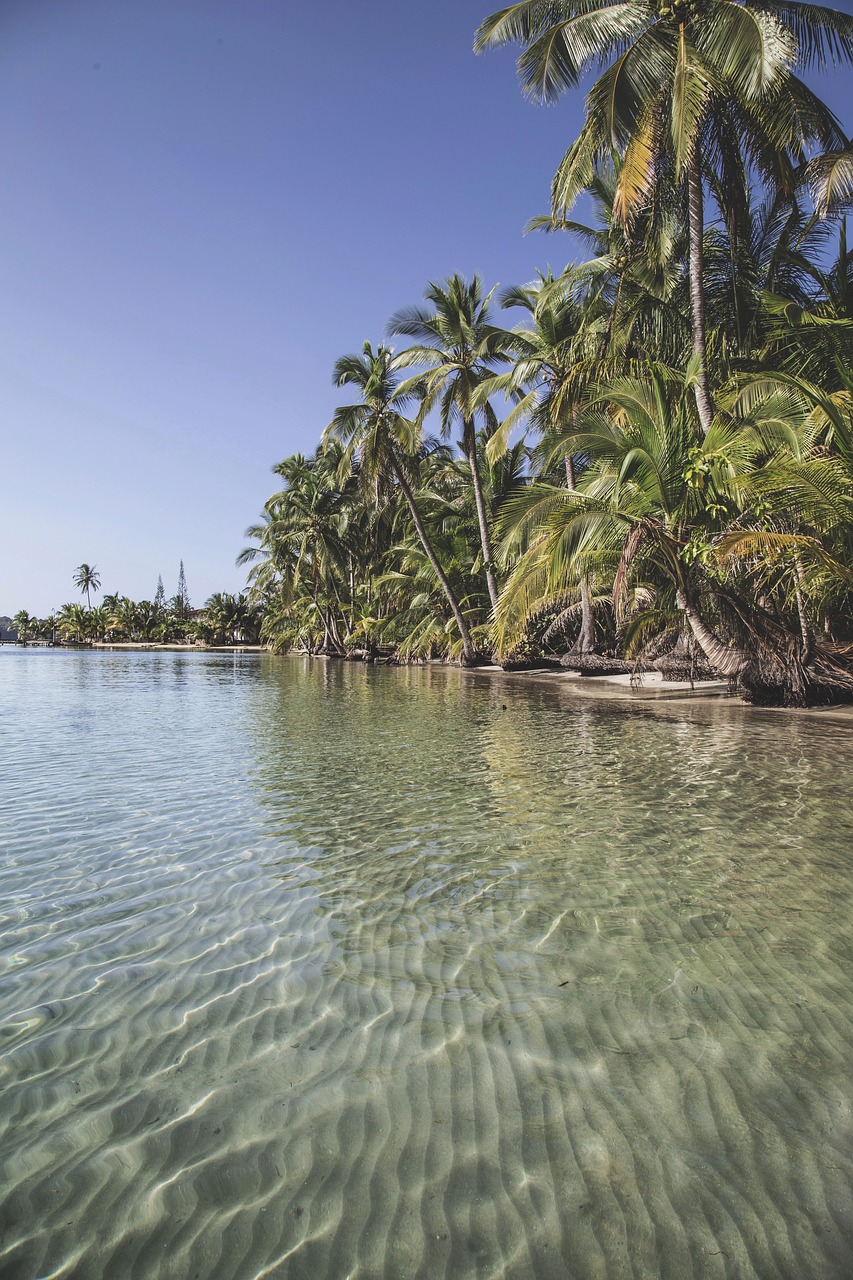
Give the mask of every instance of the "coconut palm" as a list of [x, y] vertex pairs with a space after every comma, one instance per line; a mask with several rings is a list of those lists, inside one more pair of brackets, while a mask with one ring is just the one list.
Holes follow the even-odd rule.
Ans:
[[[341, 578], [344, 553], [341, 541], [343, 526], [340, 488], [331, 467], [323, 465], [322, 457], [307, 459], [299, 453], [286, 459], [274, 469], [285, 481], [285, 488], [268, 501], [269, 522], [261, 531], [261, 547], [274, 554], [274, 563], [279, 574], [283, 574], [290, 594], [298, 598], [304, 583], [308, 585], [315, 613], [323, 619], [323, 649], [341, 652], [341, 644], [335, 612], [337, 585], [336, 578]], [[243, 559], [248, 560], [252, 552], [247, 552]]]
[[[520, 420], [526, 421], [541, 438], [545, 457], [553, 456], [559, 436], [570, 430], [592, 372], [602, 364], [594, 358], [600, 347], [600, 335], [589, 321], [593, 308], [584, 308], [573, 295], [573, 273], [568, 272], [559, 280], [543, 275], [536, 285], [510, 288], [501, 295], [501, 305], [524, 308], [530, 316], [530, 326], [514, 328], [508, 344], [516, 354], [512, 369], [485, 384], [483, 391], [499, 391], [518, 401], [489, 442], [486, 456], [494, 460], [505, 451], [510, 430]], [[594, 649], [594, 622], [588, 578], [582, 574], [578, 584], [581, 607], [581, 627], [573, 649], [584, 654]], [[568, 490], [576, 488], [576, 465], [570, 451], [563, 456]]]
[[66, 638], [71, 637], [77, 641], [82, 641], [87, 634], [89, 613], [79, 603], [74, 602], [63, 604], [57, 616], [57, 623]]
[[56, 614], [52, 612], [44, 618], [39, 620], [38, 631], [39, 637], [50, 642], [55, 642], [56, 620]]
[[476, 653], [468, 625], [456, 595], [434, 549], [414, 495], [417, 478], [417, 454], [420, 442], [420, 429], [405, 413], [415, 404], [414, 390], [401, 387], [399, 376], [400, 360], [391, 349], [381, 345], [375, 351], [367, 341], [360, 354], [342, 356], [335, 364], [333, 377], [337, 387], [354, 386], [360, 394], [359, 402], [338, 408], [324, 434], [324, 443], [334, 439], [344, 445], [340, 467], [342, 477], [357, 461], [362, 489], [378, 505], [381, 493], [396, 486], [403, 495], [422, 546], [437, 576], [461, 637], [463, 660], [469, 664], [475, 661]]
[[388, 332], [416, 340], [398, 358], [401, 366], [427, 366], [422, 380], [423, 398], [419, 420], [438, 406], [442, 433], [447, 438], [455, 425], [461, 429], [460, 447], [468, 461], [475, 499], [486, 581], [492, 608], [496, 607], [499, 593], [494, 569], [489, 519], [486, 509], [477, 440], [476, 419], [479, 413], [489, 436], [497, 427], [497, 419], [488, 400], [476, 395], [485, 381], [494, 375], [497, 365], [506, 360], [507, 331], [491, 323], [489, 304], [494, 290], [484, 296], [482, 281], [476, 274], [470, 283], [457, 273], [441, 284], [429, 283], [425, 295], [428, 306], [414, 306], [396, 312], [389, 323]]
[[104, 602], [101, 606], [89, 610], [88, 629], [91, 636], [98, 640], [103, 640], [110, 626], [111, 612]]
[[518, 65], [523, 88], [532, 97], [551, 102], [579, 83], [587, 70], [606, 68], [588, 92], [586, 122], [561, 163], [552, 186], [552, 216], [564, 216], [593, 177], [596, 162], [617, 150], [623, 157], [614, 211], [627, 226], [650, 201], [655, 188], [672, 182], [686, 191], [689, 232], [689, 280], [696, 397], [703, 431], [709, 430], [714, 411], [708, 372], [703, 274], [703, 155], [707, 167], [715, 166], [731, 204], [743, 182], [743, 157], [775, 185], [793, 189], [795, 165], [806, 159], [808, 145], [825, 152], [846, 142], [832, 114], [793, 73], [795, 62], [807, 66], [824, 58], [853, 60], [853, 16], [784, 0], [701, 0], [663, 0], [552, 0], [523, 0], [486, 18], [475, 36], [475, 50], [516, 41], [524, 46]]
[[705, 236], [705, 293], [713, 325], [709, 335], [709, 350], [720, 369], [730, 374], [758, 368], [773, 359], [774, 331], [778, 326], [772, 312], [775, 299], [782, 307], [808, 308], [823, 283], [818, 263], [827, 258], [833, 230], [828, 224], [807, 216], [797, 199], [781, 196], [761, 201], [755, 192], [740, 208], [731, 211], [723, 228], [714, 227]]
[[203, 620], [211, 630], [214, 639], [221, 643], [239, 643], [245, 640], [247, 634], [255, 635], [255, 619], [254, 612], [247, 602], [245, 595], [216, 592], [205, 602]]
[[537, 484], [513, 506], [507, 526], [507, 547], [520, 553], [498, 611], [498, 642], [503, 648], [543, 605], [568, 594], [582, 572], [604, 565], [612, 572], [614, 607], [618, 617], [625, 618], [630, 584], [645, 573], [666, 588], [713, 665], [725, 674], [736, 675], [744, 668], [746, 658], [713, 635], [701, 612], [700, 601], [712, 599], [703, 561], [712, 537], [738, 509], [737, 475], [747, 466], [756, 446], [749, 435], [719, 420], [704, 437], [682, 380], [653, 365], [645, 378], [619, 379], [594, 395], [566, 441], [590, 460], [586, 471], [575, 492]]
[[589, 224], [561, 215], [536, 217], [528, 225], [528, 230], [567, 231], [589, 256], [571, 266], [556, 283], [557, 291], [569, 291], [583, 309], [585, 332], [599, 334], [594, 353], [600, 362], [622, 360], [647, 359], [651, 353], [668, 363], [684, 365], [690, 353], [690, 316], [682, 266], [687, 250], [682, 202], [677, 198], [664, 199], [666, 192], [659, 192], [653, 209], [639, 211], [628, 228], [614, 213], [622, 168], [621, 159], [616, 155], [596, 162], [584, 194], [593, 208]]
[[243, 549], [236, 563], [253, 565], [249, 572], [250, 598], [254, 604], [271, 598], [277, 591], [290, 608], [298, 611], [306, 587], [311, 597], [312, 616], [322, 620], [322, 651], [342, 653], [350, 624], [346, 615], [353, 605], [355, 561], [360, 557], [360, 544], [366, 531], [353, 525], [356, 509], [364, 507], [352, 476], [342, 482], [338, 475], [342, 451], [337, 442], [331, 441], [308, 460], [300, 454], [286, 458], [272, 469], [285, 480], [285, 487], [266, 502], [261, 522], [247, 529], [247, 536], [256, 539], [259, 545]]
[[109, 601], [110, 614], [108, 624], [110, 630], [118, 632], [128, 640], [133, 640], [137, 630], [137, 607], [133, 600], [128, 597], [110, 596]]
[[[852, 588], [850, 528], [853, 524], [853, 422], [847, 398], [822, 396], [800, 381], [764, 378], [741, 392], [730, 415], [718, 415], [703, 437], [683, 383], [655, 366], [644, 379], [622, 379], [600, 390], [579, 420], [572, 442], [590, 461], [575, 495], [536, 485], [516, 507], [507, 540], [521, 550], [498, 613], [500, 643], [589, 564], [607, 565], [612, 573], [614, 605], [631, 643], [637, 645], [650, 625], [677, 611], [715, 671], [741, 681], [754, 700], [778, 700], [795, 705], [853, 691], [849, 657], [815, 633], [815, 600], [825, 609], [843, 597], [848, 615]], [[628, 617], [639, 596], [656, 599], [654, 615]]]
[[811, 284], [811, 293], [805, 287], [798, 291], [778, 286], [764, 291], [756, 304], [761, 310], [768, 354], [765, 364], [794, 376], [800, 376], [829, 392], [841, 391], [845, 386], [846, 371], [853, 369], [853, 253], [848, 249], [846, 219], [842, 218], [837, 227], [828, 229], [838, 237], [835, 258], [813, 252], [807, 262], [806, 278]]
[[816, 157], [806, 167], [805, 175], [817, 213], [821, 216], [853, 207], [853, 142], [848, 142], [843, 146]]
[[74, 585], [87, 597], [87, 607], [91, 610], [91, 592], [100, 590], [100, 577], [95, 567], [84, 563], [76, 569], [73, 581]]
[[29, 614], [26, 610], [19, 610], [11, 620], [13, 625], [17, 631], [18, 642], [24, 644], [33, 632], [35, 620]]
[[839, 392], [829, 392], [800, 377], [777, 373], [754, 379], [740, 389], [732, 406], [733, 413], [761, 439], [766, 454], [760, 465], [745, 481], [744, 487], [762, 513], [761, 521], [742, 522], [718, 541], [719, 562], [730, 571], [733, 564], [744, 566], [755, 576], [761, 594], [777, 589], [796, 603], [806, 652], [813, 646], [807, 634], [808, 595], [826, 618], [836, 610], [840, 617], [849, 616], [853, 589], [853, 376], [844, 374], [846, 386]]

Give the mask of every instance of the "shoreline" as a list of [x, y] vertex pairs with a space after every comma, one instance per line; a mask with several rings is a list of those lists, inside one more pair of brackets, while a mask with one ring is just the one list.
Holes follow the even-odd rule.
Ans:
[[730, 690], [728, 680], [698, 681], [692, 685], [663, 679], [658, 672], [647, 672], [637, 676], [625, 675], [582, 676], [577, 673], [547, 668], [532, 668], [526, 671], [506, 672], [497, 665], [475, 668], [459, 668], [473, 675], [484, 674], [509, 680], [548, 685], [582, 701], [616, 703], [635, 706], [650, 711], [697, 709], [725, 708], [753, 715], [761, 713], [800, 717], [829, 719], [839, 726], [853, 729], [853, 705], [840, 703], [811, 707], [756, 706]]
[[[548, 667], [535, 667], [522, 671], [506, 671], [495, 663], [472, 667], [437, 660], [425, 662], [382, 665], [425, 667], [435, 666], [459, 671], [469, 676], [508, 681], [512, 684], [546, 685], [569, 694], [580, 701], [631, 704], [647, 710], [722, 707], [753, 713], [764, 712], [789, 716], [828, 719], [840, 726], [853, 729], [853, 705], [839, 703], [815, 707], [789, 707], [755, 706], [731, 691], [727, 680], [696, 681], [692, 686], [685, 682], [666, 680], [656, 671], [633, 675], [613, 675], [583, 676], [576, 672]], [[311, 660], [345, 662], [351, 661], [336, 655], [320, 654], [273, 654], [266, 646], [244, 644], [200, 646], [149, 642], [95, 642], [85, 648], [102, 651], [158, 651], [190, 654], [227, 653], [267, 654], [271, 657], [299, 657]], [[68, 646], [69, 651], [82, 652], [85, 646]], [[373, 665], [355, 662], [351, 665]]]

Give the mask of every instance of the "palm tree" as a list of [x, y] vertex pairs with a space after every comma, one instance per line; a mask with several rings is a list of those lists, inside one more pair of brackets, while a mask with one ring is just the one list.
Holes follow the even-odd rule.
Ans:
[[853, 142], [848, 141], [844, 146], [814, 158], [807, 167], [805, 174], [816, 210], [821, 217], [831, 212], [848, 209], [853, 205]]
[[89, 614], [80, 604], [75, 602], [64, 604], [57, 615], [57, 623], [66, 637], [70, 635], [77, 641], [81, 641], [87, 633]]
[[691, 350], [689, 309], [683, 277], [683, 262], [686, 253], [682, 201], [659, 191], [653, 209], [639, 211], [628, 228], [614, 213], [622, 170], [621, 159], [616, 155], [595, 163], [585, 194], [592, 206], [592, 219], [589, 224], [565, 217], [542, 216], [532, 219], [527, 230], [568, 231], [590, 256], [567, 269], [554, 287], [569, 292], [583, 309], [585, 330], [598, 332], [598, 344], [593, 349], [598, 361], [632, 360], [653, 357], [674, 364], [685, 364]]
[[812, 4], [803, 5], [784, 0], [701, 0], [663, 0], [552, 0], [522, 0], [486, 18], [475, 35], [475, 50], [517, 41], [524, 46], [518, 65], [523, 88], [530, 96], [550, 102], [578, 84], [589, 69], [606, 67], [588, 93], [586, 124], [560, 164], [552, 185], [552, 216], [564, 216], [593, 177], [596, 162], [617, 151], [623, 155], [615, 212], [629, 226], [659, 186], [673, 183], [686, 191], [689, 232], [689, 283], [696, 399], [703, 431], [709, 431], [714, 410], [708, 373], [703, 262], [704, 201], [703, 158], [720, 173], [731, 203], [745, 173], [741, 155], [777, 187], [794, 188], [794, 166], [804, 160], [809, 144], [824, 152], [846, 144], [833, 115], [791, 71], [796, 61], [806, 65], [824, 58], [853, 60], [853, 17]]
[[140, 640], [150, 642], [155, 639], [160, 620], [160, 612], [153, 601], [141, 600], [133, 605], [133, 623], [134, 633], [138, 634]]
[[106, 603], [102, 603], [101, 606], [89, 610], [89, 627], [90, 633], [96, 640], [104, 640], [110, 624], [111, 612]]
[[215, 639], [222, 643], [239, 643], [244, 637], [245, 632], [254, 631], [254, 615], [244, 595], [217, 592], [207, 599], [204, 608], [204, 621], [209, 625]]
[[129, 641], [133, 639], [137, 630], [137, 605], [128, 597], [109, 596], [110, 608], [109, 626], [111, 630], [119, 631]]
[[776, 325], [769, 303], [777, 297], [784, 306], [807, 307], [822, 279], [817, 263], [825, 259], [831, 228], [813, 217], [807, 217], [798, 200], [781, 195], [764, 201], [752, 192], [742, 205], [730, 211], [724, 229], [714, 227], [705, 236], [705, 289], [709, 312], [714, 322], [709, 335], [709, 346], [715, 360], [730, 373], [756, 369], [768, 361], [767, 341]]
[[84, 563], [76, 569], [73, 581], [74, 585], [87, 597], [87, 607], [91, 610], [91, 603], [90, 592], [100, 590], [100, 577], [95, 567]]
[[[768, 351], [767, 365], [822, 386], [827, 391], [841, 391], [845, 386], [846, 371], [853, 367], [853, 252], [848, 250], [846, 218], [841, 218], [838, 227], [830, 229], [839, 237], [834, 261], [828, 262], [826, 254], [811, 253], [811, 260], [803, 260], [804, 284], [797, 290], [776, 281], [761, 294], [758, 305], [761, 310]], [[811, 249], [823, 248], [812, 241]]]
[[780, 595], [795, 602], [807, 662], [812, 643], [808, 635], [808, 595], [826, 619], [835, 611], [840, 621], [849, 616], [853, 586], [853, 376], [845, 373], [843, 390], [831, 393], [798, 376], [772, 373], [743, 384], [733, 403], [732, 412], [762, 441], [765, 457], [743, 485], [762, 514], [761, 520], [743, 521], [719, 540], [719, 562], [730, 572], [733, 566], [747, 569], [756, 581], [761, 595]]
[[[352, 559], [357, 550], [349, 534], [349, 521], [354, 493], [353, 485], [338, 478], [342, 450], [334, 441], [309, 460], [299, 453], [285, 459], [272, 469], [285, 480], [285, 488], [266, 501], [262, 522], [247, 529], [247, 536], [257, 539], [259, 546], [246, 548], [238, 558], [237, 565], [250, 563], [250, 594], [254, 603], [277, 589], [297, 611], [306, 583], [310, 593], [313, 617], [322, 619], [322, 651], [342, 653], [345, 645], [340, 632], [347, 629], [345, 597], [348, 577], [352, 577]], [[352, 604], [351, 580], [349, 593]]]
[[21, 645], [26, 643], [33, 629], [35, 619], [31, 617], [27, 611], [22, 609], [11, 620], [13, 625], [17, 631], [18, 641]]
[[750, 435], [718, 420], [703, 438], [681, 379], [654, 365], [645, 378], [622, 379], [602, 388], [591, 400], [566, 442], [589, 459], [588, 467], [575, 492], [535, 483], [513, 506], [507, 524], [507, 546], [521, 551], [498, 610], [498, 643], [505, 648], [522, 626], [546, 604], [560, 598], [590, 565], [606, 565], [612, 574], [616, 617], [624, 620], [630, 585], [639, 571], [649, 575], [669, 594], [713, 666], [731, 677], [741, 673], [747, 657], [714, 636], [701, 612], [700, 601], [714, 600], [704, 565], [712, 538], [738, 508], [738, 476], [756, 450]]
[[[550, 458], [556, 451], [560, 436], [570, 430], [591, 373], [601, 362], [589, 360], [589, 349], [601, 346], [598, 332], [587, 333], [590, 312], [572, 296], [572, 272], [555, 281], [551, 275], [542, 276], [536, 285], [509, 288], [500, 296], [503, 307], [518, 306], [528, 312], [532, 326], [514, 328], [508, 345], [514, 349], [516, 357], [512, 369], [486, 383], [482, 391], [500, 391], [518, 401], [489, 443], [486, 454], [492, 461], [506, 449], [508, 434], [518, 420], [524, 417], [543, 440], [543, 453]], [[572, 651], [587, 653], [594, 649], [594, 623], [588, 578], [583, 574], [579, 581], [581, 608], [581, 628]], [[576, 465], [571, 453], [563, 455], [568, 490], [576, 488]]]
[[422, 377], [423, 397], [420, 420], [436, 405], [439, 409], [442, 434], [448, 438], [454, 424], [461, 426], [460, 446], [469, 464], [475, 499], [486, 580], [492, 608], [496, 607], [499, 593], [494, 568], [489, 521], [486, 509], [477, 446], [476, 417], [479, 411], [489, 434], [497, 428], [497, 419], [487, 399], [477, 399], [477, 392], [484, 382], [493, 376], [497, 364], [506, 359], [507, 332], [491, 323], [488, 309], [493, 291], [484, 297], [481, 278], [475, 275], [470, 283], [456, 273], [443, 284], [429, 283], [425, 295], [429, 307], [415, 306], [398, 311], [389, 322], [388, 332], [417, 340], [398, 357], [401, 366], [425, 365], [428, 372]]
[[366, 494], [371, 493], [377, 505], [382, 487], [397, 486], [402, 493], [423, 548], [438, 578], [460, 634], [464, 662], [476, 662], [476, 653], [467, 622], [446, 574], [437, 557], [414, 496], [413, 485], [416, 481], [420, 429], [404, 413], [414, 402], [414, 391], [401, 388], [399, 377], [400, 361], [389, 348], [381, 345], [374, 351], [367, 341], [361, 353], [343, 356], [335, 364], [333, 377], [336, 386], [354, 385], [361, 397], [357, 403], [338, 408], [324, 434], [324, 441], [337, 440], [344, 445], [341, 461], [341, 476], [358, 460], [360, 481]]

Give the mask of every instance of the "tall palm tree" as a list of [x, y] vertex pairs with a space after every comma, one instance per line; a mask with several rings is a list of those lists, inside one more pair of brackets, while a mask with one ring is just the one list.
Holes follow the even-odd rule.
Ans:
[[853, 17], [818, 5], [781, 0], [674, 0], [658, 4], [657, 0], [522, 0], [486, 18], [475, 35], [475, 50], [516, 41], [524, 46], [518, 65], [523, 88], [530, 96], [550, 102], [577, 85], [588, 70], [605, 68], [588, 93], [586, 123], [560, 165], [552, 185], [552, 215], [564, 216], [590, 181], [596, 162], [616, 151], [623, 155], [615, 212], [627, 226], [649, 204], [657, 185], [675, 183], [686, 191], [689, 232], [689, 280], [696, 399], [703, 431], [709, 431], [714, 409], [708, 373], [703, 265], [704, 194], [703, 159], [726, 173], [725, 187], [734, 192], [742, 174], [741, 155], [777, 186], [794, 187], [794, 166], [806, 159], [808, 145], [825, 152], [846, 142], [833, 115], [792, 72], [796, 63], [807, 66], [826, 57], [853, 61]]
[[[515, 360], [511, 370], [494, 378], [482, 390], [497, 390], [517, 399], [517, 403], [490, 441], [486, 452], [491, 460], [506, 449], [509, 430], [523, 416], [543, 440], [545, 455], [552, 455], [560, 435], [570, 431], [591, 372], [599, 362], [589, 359], [590, 351], [600, 347], [600, 335], [587, 324], [590, 312], [572, 296], [570, 272], [560, 280], [555, 281], [551, 275], [541, 277], [536, 285], [506, 289], [501, 297], [502, 306], [523, 308], [529, 314], [530, 326], [514, 328], [509, 344], [515, 351]], [[594, 648], [594, 619], [587, 575], [581, 574], [578, 584], [581, 604], [581, 628], [573, 649], [585, 654]], [[567, 488], [572, 492], [576, 486], [576, 465], [570, 452], [564, 455]]]
[[338, 408], [324, 434], [324, 441], [337, 440], [344, 445], [341, 461], [341, 475], [358, 460], [361, 485], [377, 502], [383, 486], [396, 485], [403, 495], [422, 546], [438, 578], [461, 637], [463, 658], [466, 663], [475, 663], [476, 653], [467, 622], [455, 593], [434, 549], [414, 496], [413, 484], [416, 480], [416, 456], [420, 439], [420, 430], [405, 412], [414, 405], [414, 391], [402, 389], [399, 377], [400, 361], [390, 348], [380, 345], [375, 351], [367, 341], [361, 353], [343, 356], [335, 363], [333, 377], [336, 386], [354, 386], [361, 396], [358, 402]]
[[340, 483], [322, 451], [309, 461], [298, 455], [285, 460], [277, 470], [286, 479], [286, 488], [272, 499], [275, 511], [274, 535], [290, 548], [291, 561], [290, 588], [297, 593], [303, 581], [308, 581], [315, 611], [323, 619], [324, 649], [342, 650], [336, 615], [340, 597], [339, 584], [342, 580], [345, 555], [343, 540], [345, 524]]
[[[589, 256], [571, 267], [571, 293], [584, 308], [585, 328], [591, 330], [594, 322], [601, 333], [596, 355], [601, 361], [635, 359], [647, 359], [652, 351], [656, 358], [674, 364], [685, 364], [690, 351], [690, 320], [683, 278], [683, 263], [686, 252], [683, 203], [674, 192], [668, 200], [659, 192], [653, 209], [640, 211], [628, 227], [614, 214], [622, 169], [621, 159], [616, 155], [595, 164], [584, 194], [593, 207], [590, 223], [549, 215], [532, 218], [527, 230], [568, 231]], [[568, 270], [557, 287], [568, 288]]]
[[475, 499], [486, 580], [492, 608], [496, 607], [499, 593], [494, 569], [489, 519], [486, 509], [477, 445], [476, 414], [481, 414], [488, 434], [497, 428], [497, 419], [487, 399], [477, 399], [477, 392], [486, 379], [493, 377], [497, 364], [506, 359], [507, 332], [490, 321], [489, 304], [494, 290], [484, 297], [482, 281], [476, 274], [470, 283], [457, 273], [441, 284], [429, 283], [425, 295], [428, 306], [415, 306], [398, 311], [388, 324], [389, 333], [416, 339], [398, 358], [401, 366], [427, 366], [422, 381], [424, 397], [420, 415], [421, 421], [434, 406], [439, 408], [442, 434], [448, 438], [454, 425], [461, 426], [460, 446], [469, 464]]
[[96, 570], [96, 566], [83, 563], [76, 569], [73, 581], [74, 585], [87, 597], [87, 607], [91, 610], [91, 591], [97, 592], [100, 587], [100, 577]]

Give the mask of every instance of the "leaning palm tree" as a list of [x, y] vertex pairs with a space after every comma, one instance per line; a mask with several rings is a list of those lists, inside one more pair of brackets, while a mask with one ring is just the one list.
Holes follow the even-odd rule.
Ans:
[[396, 486], [403, 495], [420, 541], [440, 583], [461, 637], [463, 661], [470, 664], [476, 660], [476, 653], [468, 625], [456, 595], [434, 549], [413, 493], [420, 436], [419, 428], [405, 413], [414, 405], [414, 391], [401, 389], [399, 377], [400, 361], [390, 348], [380, 345], [375, 351], [367, 341], [361, 353], [343, 356], [335, 363], [333, 376], [336, 386], [354, 386], [361, 396], [357, 403], [339, 407], [324, 434], [324, 441], [337, 440], [344, 445], [341, 461], [341, 476], [358, 461], [360, 481], [366, 494], [372, 493], [375, 504], [383, 487]]
[[497, 364], [506, 359], [507, 332], [491, 322], [488, 308], [494, 290], [484, 297], [482, 281], [476, 274], [470, 283], [456, 273], [443, 284], [429, 283], [425, 295], [428, 306], [415, 306], [398, 311], [388, 324], [389, 333], [416, 339], [399, 357], [401, 365], [427, 366], [422, 381], [424, 397], [420, 415], [421, 420], [436, 405], [439, 409], [442, 434], [447, 438], [455, 424], [461, 427], [460, 447], [468, 460], [476, 506], [485, 573], [492, 609], [496, 607], [499, 593], [494, 569], [489, 520], [486, 509], [477, 445], [476, 417], [479, 412], [489, 434], [497, 428], [497, 419], [487, 399], [477, 399], [478, 388], [495, 373]]
[[73, 581], [74, 585], [87, 597], [87, 607], [91, 610], [91, 591], [97, 592], [100, 587], [100, 577], [96, 570], [96, 566], [83, 563], [76, 569]]
[[853, 61], [853, 17], [817, 5], [778, 0], [674, 0], [658, 4], [657, 0], [522, 0], [486, 18], [475, 36], [475, 50], [517, 41], [524, 47], [518, 65], [524, 91], [548, 103], [578, 84], [590, 69], [603, 71], [587, 95], [585, 124], [560, 165], [552, 185], [552, 216], [564, 216], [590, 182], [597, 162], [617, 152], [623, 155], [615, 212], [627, 226], [651, 202], [656, 188], [674, 184], [686, 193], [689, 231], [689, 277], [696, 398], [703, 432], [709, 431], [714, 410], [708, 373], [703, 272], [704, 170], [715, 164], [731, 201], [743, 184], [743, 157], [774, 185], [793, 188], [795, 166], [806, 159], [809, 145], [823, 152], [843, 146], [846, 141], [833, 115], [792, 72], [796, 63], [806, 66], [824, 59]]

